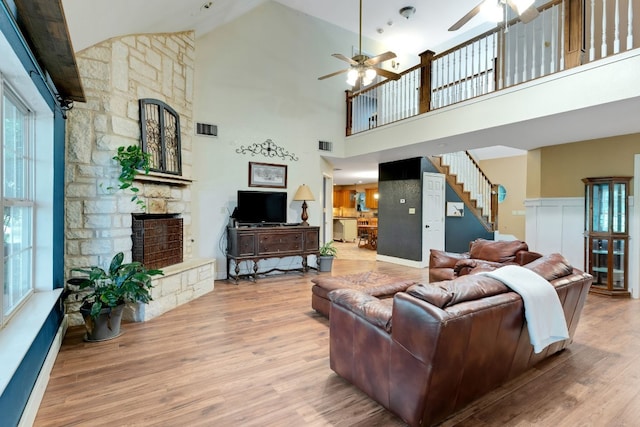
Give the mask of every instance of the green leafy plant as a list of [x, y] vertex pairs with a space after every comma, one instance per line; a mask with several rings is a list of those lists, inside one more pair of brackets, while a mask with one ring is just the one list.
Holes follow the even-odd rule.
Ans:
[[90, 315], [95, 319], [104, 307], [113, 308], [126, 302], [136, 302], [147, 303], [152, 300], [150, 292], [152, 285], [152, 276], [163, 275], [162, 270], [152, 269], [147, 269], [139, 262], [123, 263], [124, 254], [120, 251], [112, 258], [108, 271], [96, 266], [73, 269], [73, 271], [84, 273], [86, 277], [76, 277], [68, 280], [69, 284], [75, 285], [82, 289], [91, 288], [91, 292], [83, 298], [83, 306], [90, 307]]
[[322, 246], [319, 249], [320, 256], [328, 256], [337, 257], [337, 249], [333, 244], [333, 240], [327, 242]]
[[121, 172], [118, 179], [120, 183], [118, 189], [123, 190], [129, 189], [133, 193], [131, 201], [135, 201], [138, 206], [142, 209], [146, 209], [146, 203], [138, 197], [139, 189], [133, 185], [134, 180], [136, 175], [141, 171], [148, 175], [150, 168], [150, 154], [143, 151], [139, 145], [132, 145], [127, 147], [123, 146], [118, 147], [117, 152], [113, 159], [117, 161], [121, 167]]

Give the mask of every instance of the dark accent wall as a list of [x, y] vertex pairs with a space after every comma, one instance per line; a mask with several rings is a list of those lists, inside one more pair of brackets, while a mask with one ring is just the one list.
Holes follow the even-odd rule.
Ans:
[[[440, 173], [427, 158], [423, 157], [379, 164], [379, 180], [378, 189], [380, 194], [378, 215], [379, 217], [377, 254], [416, 261], [422, 261], [422, 219], [423, 215], [422, 202], [422, 178], [423, 172]], [[452, 252], [463, 252], [468, 251], [469, 243], [478, 238], [493, 240], [493, 232], [487, 232], [480, 221], [472, 214], [468, 213], [462, 217], [445, 217], [445, 250]], [[447, 183], [445, 191], [445, 202], [458, 202], [462, 201]], [[409, 214], [409, 208], [415, 208], [415, 214]], [[405, 203], [400, 203], [401, 199], [405, 199]]]
[[[54, 115], [54, 138], [50, 143], [54, 145], [53, 210], [53, 254], [52, 288], [64, 287], [64, 265], [63, 261], [64, 247], [64, 159], [65, 123], [55, 99], [45, 81], [46, 77], [42, 73], [18, 28], [12, 12], [15, 13], [15, 6], [12, 1], [8, 3], [12, 10], [7, 9], [7, 3], [0, 1], [0, 31], [7, 39], [26, 70]], [[63, 319], [62, 304], [58, 304], [47, 314], [47, 318], [7, 386], [0, 396], [0, 424], [10, 426], [18, 424], [51, 345]], [[13, 351], [4, 348], [0, 351]]]
[[[426, 158], [414, 158], [400, 161], [384, 163], [379, 165], [379, 176], [378, 191], [380, 195], [378, 211], [379, 220], [378, 224], [378, 241], [377, 254], [417, 261], [422, 261], [422, 173], [427, 165]], [[409, 208], [415, 208], [415, 214], [409, 214]], [[406, 203], [400, 203], [402, 198]]]

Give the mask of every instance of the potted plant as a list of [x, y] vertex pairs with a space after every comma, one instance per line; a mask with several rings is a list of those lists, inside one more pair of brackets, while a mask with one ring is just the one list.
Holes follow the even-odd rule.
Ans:
[[332, 263], [334, 258], [337, 257], [337, 248], [333, 244], [333, 240], [327, 242], [319, 248], [318, 265], [318, 272], [330, 272], [332, 268]]
[[80, 268], [72, 270], [85, 274], [85, 277], [75, 277], [66, 281], [71, 285], [75, 285], [80, 289], [89, 289], [89, 293], [84, 296], [80, 311], [83, 316], [87, 332], [85, 341], [101, 341], [117, 337], [120, 333], [120, 324], [125, 303], [130, 302], [148, 303], [152, 298], [150, 292], [152, 285], [152, 276], [164, 274], [161, 270], [147, 269], [139, 262], [123, 263], [124, 254], [120, 251], [113, 258], [107, 271], [97, 266], [93, 266], [86, 269]]
[[[136, 175], [141, 171], [148, 175], [150, 168], [150, 154], [143, 151], [139, 145], [132, 145], [127, 147], [123, 146], [118, 147], [117, 153], [112, 159], [117, 161], [121, 168], [121, 172], [118, 178], [119, 184], [118, 189], [124, 190], [128, 189], [133, 193], [131, 201], [135, 201], [138, 206], [142, 209], [146, 209], [146, 204], [142, 200], [138, 198], [139, 189], [133, 185], [134, 180]], [[111, 189], [114, 187], [108, 187]]]

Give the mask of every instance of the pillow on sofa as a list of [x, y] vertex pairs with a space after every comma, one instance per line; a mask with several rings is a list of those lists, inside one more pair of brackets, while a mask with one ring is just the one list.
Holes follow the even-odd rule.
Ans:
[[496, 295], [510, 291], [509, 288], [499, 281], [490, 277], [482, 275], [464, 275], [453, 280], [437, 283], [441, 288], [452, 295], [451, 299], [444, 307], [452, 306], [463, 302], [475, 300]]
[[440, 308], [444, 307], [453, 299], [453, 294], [440, 287], [439, 284], [417, 284], [408, 288], [405, 292], [415, 297], [430, 303], [431, 304]]
[[532, 270], [544, 278], [545, 280], [550, 281], [572, 274], [573, 270], [573, 267], [565, 257], [558, 253], [552, 253], [554, 254], [546, 255], [537, 259], [530, 263], [525, 265], [525, 267]]
[[526, 242], [516, 240], [512, 241], [496, 241], [480, 239], [471, 242], [469, 254], [471, 258], [503, 263], [512, 262], [515, 260], [516, 253], [523, 250], [527, 251], [528, 249]]

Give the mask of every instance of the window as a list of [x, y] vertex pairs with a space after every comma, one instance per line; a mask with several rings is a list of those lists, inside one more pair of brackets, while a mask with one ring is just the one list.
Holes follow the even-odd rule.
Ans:
[[150, 164], [150, 170], [165, 173], [177, 175], [181, 175], [181, 147], [179, 115], [170, 106], [163, 102], [155, 99], [140, 99], [140, 119], [142, 143], [142, 150], [151, 155]]
[[33, 118], [29, 110], [6, 85], [2, 89], [2, 101], [0, 108], [2, 119], [1, 129], [2, 133], [1, 171], [4, 243], [2, 251], [4, 260], [3, 267], [2, 319], [7, 319], [33, 291], [33, 276], [32, 272], [33, 258], [33, 228], [34, 206], [32, 140]]

